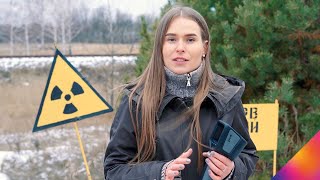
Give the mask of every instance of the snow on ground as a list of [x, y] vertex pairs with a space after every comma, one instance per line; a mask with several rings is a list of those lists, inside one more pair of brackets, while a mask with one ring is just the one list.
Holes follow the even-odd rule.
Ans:
[[10, 180], [10, 179], [7, 175], [0, 172], [0, 180]]
[[[60, 179], [87, 179], [86, 172], [81, 153], [78, 140], [74, 129], [58, 128], [53, 128], [48, 130], [32, 133], [2, 134], [0, 136], [0, 149], [10, 149], [7, 151], [0, 151], [0, 162], [3, 161], [0, 165], [0, 180], [2, 180], [6, 176], [16, 180], [23, 179], [39, 179], [43, 180]], [[108, 135], [110, 130], [110, 126], [90, 126], [79, 129], [86, 156], [90, 169], [90, 171], [94, 179], [103, 179], [103, 158], [106, 146], [108, 142]]]
[[[2, 163], [5, 157], [12, 155], [14, 153], [11, 151], [0, 151], [0, 167], [2, 167]], [[1, 180], [1, 172], [0, 174], [0, 180]]]
[[[66, 57], [70, 62], [71, 64], [77, 68], [81, 66], [87, 66], [92, 67], [102, 65], [108, 65], [112, 63], [112, 59], [116, 63], [134, 64], [137, 57], [135, 56], [81, 56], [74, 56], [72, 57]], [[7, 71], [12, 69], [31, 68], [39, 68], [44, 67], [50, 65], [53, 61], [53, 56], [51, 57], [33, 57], [11, 58], [0, 58], [0, 70]]]

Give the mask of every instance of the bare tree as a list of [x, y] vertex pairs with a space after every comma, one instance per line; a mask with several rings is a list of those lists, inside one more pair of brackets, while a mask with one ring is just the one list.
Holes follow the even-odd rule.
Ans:
[[[61, 42], [62, 44], [62, 48], [65, 52], [68, 43], [69, 47], [69, 53], [71, 50], [71, 46], [70, 44], [75, 37], [80, 33], [83, 27], [80, 20], [76, 19], [83, 18], [87, 17], [87, 13], [84, 9], [84, 5], [82, 1], [70, 0], [65, 1], [63, 0], [53, 0], [51, 1], [45, 1], [45, 14], [46, 20], [48, 24], [47, 33], [46, 37], [52, 40], [56, 43]], [[63, 6], [60, 5], [63, 4]]]
[[8, 22], [10, 29], [9, 35], [10, 47], [10, 55], [12, 56], [14, 53], [14, 43], [15, 31], [14, 33], [15, 24], [14, 24], [16, 16], [13, 15], [16, 14], [18, 10], [17, 3], [16, 3], [12, 0], [10, 2], [10, 10], [7, 16], [9, 19], [8, 18]]
[[66, 18], [67, 37], [68, 49], [70, 55], [71, 53], [71, 43], [74, 38], [84, 29], [84, 25], [82, 23], [87, 17], [88, 16], [88, 12], [85, 7], [85, 6], [82, 1], [75, 1], [72, 3], [71, 4], [69, 0], [70, 11], [68, 11]]
[[[33, 44], [37, 42], [37, 47], [43, 48], [46, 42], [62, 43], [61, 48], [66, 53], [67, 49], [71, 55], [71, 44], [75, 39], [90, 42], [107, 43], [111, 44], [105, 49], [105, 54], [115, 55], [116, 51], [113, 44], [118, 43], [124, 43], [137, 42], [139, 37], [138, 33], [137, 22], [134, 22], [131, 16], [127, 14], [119, 12], [115, 12], [110, 6], [110, 2], [106, 5], [94, 10], [95, 17], [90, 19], [89, 15], [90, 11], [87, 3], [83, 0], [28, 0], [24, 1], [14, 0], [9, 0], [5, 9], [6, 11], [0, 16], [0, 41], [10, 43], [10, 55], [20, 53], [19, 51], [26, 55], [30, 55], [33, 50]], [[128, 53], [132, 52], [133, 45], [127, 49]], [[23, 48], [17, 48], [18, 44], [23, 44]]]
[[24, 32], [24, 38], [26, 50], [26, 55], [30, 55], [30, 51], [29, 34], [29, 26], [32, 22], [31, 13], [32, 9], [31, 8], [31, 1], [29, 0], [23, 1], [24, 3], [22, 5], [22, 13]]
[[47, 23], [45, 18], [45, 5], [46, 1], [44, 0], [33, 0], [33, 7], [34, 5], [33, 11], [34, 23], [38, 24], [40, 27], [40, 33], [38, 29], [35, 29], [33, 30], [36, 31], [35, 37], [36, 35], [40, 41], [40, 48], [42, 48], [44, 47], [45, 39], [45, 28]]
[[112, 58], [111, 67], [111, 92], [110, 99], [112, 107], [114, 104], [114, 62], [115, 64], [114, 55], [114, 47], [113, 28], [113, 19], [112, 10], [110, 5], [110, 1], [108, 0], [108, 4], [106, 14], [106, 25], [107, 23], [109, 27], [108, 31], [109, 30], [111, 49], [111, 54], [110, 54]]

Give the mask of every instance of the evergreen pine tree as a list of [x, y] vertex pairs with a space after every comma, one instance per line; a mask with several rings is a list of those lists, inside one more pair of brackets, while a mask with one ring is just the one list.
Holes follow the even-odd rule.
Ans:
[[140, 37], [141, 37], [139, 54], [136, 61], [136, 69], [135, 67], [136, 74], [137, 76], [141, 75], [143, 71], [147, 65], [149, 61], [149, 59], [151, 55], [152, 49], [151, 47], [153, 43], [152, 41], [151, 34], [148, 30], [148, 26], [144, 16], [142, 16], [141, 19], [141, 26]]

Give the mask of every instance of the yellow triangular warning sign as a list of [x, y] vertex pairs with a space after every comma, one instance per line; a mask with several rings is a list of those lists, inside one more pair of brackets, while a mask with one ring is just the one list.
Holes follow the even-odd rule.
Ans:
[[81, 74], [77, 71], [60, 51], [56, 50], [56, 51], [49, 75], [45, 90], [42, 99], [36, 120], [34, 125], [33, 132], [56, 126], [63, 124], [80, 120], [100, 114], [113, 111], [112, 107], [106, 102], [90, 84], [90, 83], [83, 78]]

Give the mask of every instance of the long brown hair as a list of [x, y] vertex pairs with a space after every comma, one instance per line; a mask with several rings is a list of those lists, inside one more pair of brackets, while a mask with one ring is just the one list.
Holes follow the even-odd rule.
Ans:
[[[181, 16], [193, 20], [199, 25], [201, 32], [201, 37], [203, 42], [207, 41], [206, 55], [203, 59], [204, 63], [204, 70], [198, 86], [191, 111], [193, 116], [193, 120], [191, 126], [191, 134], [193, 138], [198, 144], [198, 168], [202, 167], [203, 158], [201, 153], [202, 151], [202, 142], [201, 144], [202, 135], [199, 122], [200, 106], [211, 88], [213, 88], [213, 75], [210, 64], [210, 39], [208, 27], [203, 17], [198, 12], [191, 8], [183, 6], [175, 6], [165, 13], [160, 21], [156, 31], [152, 54], [148, 65], [141, 76], [129, 86], [133, 87], [129, 97], [129, 106], [131, 110], [131, 118], [133, 122], [136, 134], [137, 152], [136, 156], [130, 163], [138, 163], [150, 160], [154, 157], [156, 150], [155, 137], [156, 139], [156, 124], [157, 112], [165, 95], [166, 85], [164, 66], [162, 50], [164, 38], [170, 24], [173, 19]], [[135, 108], [135, 115], [132, 114], [133, 110], [132, 100], [138, 90], [140, 95]], [[141, 117], [141, 121], [137, 120]]]

